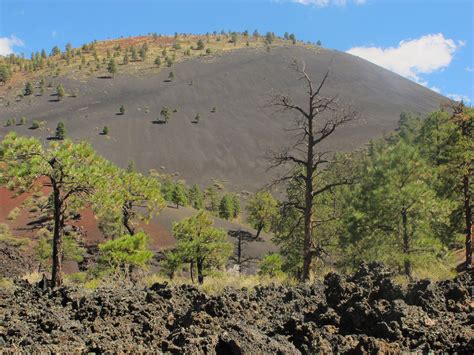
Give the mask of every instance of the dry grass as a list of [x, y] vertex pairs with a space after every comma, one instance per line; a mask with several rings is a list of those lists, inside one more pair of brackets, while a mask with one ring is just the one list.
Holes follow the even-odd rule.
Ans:
[[7, 219], [10, 221], [15, 221], [19, 215], [21, 211], [19, 207], [16, 207], [12, 209], [7, 216]]
[[[194, 285], [200, 289], [205, 293], [211, 295], [221, 294], [226, 288], [242, 289], [246, 289], [250, 292], [255, 286], [284, 285], [295, 285], [298, 283], [294, 280], [284, 276], [271, 278], [257, 275], [239, 275], [238, 273], [230, 272], [219, 272], [212, 275], [205, 277], [204, 282], [201, 286], [196, 282]], [[186, 284], [193, 284], [191, 280], [181, 276], [176, 277], [172, 280], [160, 274], [152, 274], [144, 278], [143, 283], [148, 287], [156, 283], [167, 283], [174, 286]]]
[[31, 284], [33, 283], [37, 283], [42, 280], [43, 274], [38, 272], [33, 272], [23, 276], [22, 279], [27, 281]]
[[13, 281], [11, 279], [7, 278], [0, 277], [0, 288], [5, 289], [11, 289], [13, 286]]
[[26, 238], [20, 238], [13, 236], [10, 232], [8, 225], [4, 224], [0, 224], [0, 241], [2, 241], [14, 247], [20, 248], [22, 250], [26, 248], [30, 243], [30, 240]]

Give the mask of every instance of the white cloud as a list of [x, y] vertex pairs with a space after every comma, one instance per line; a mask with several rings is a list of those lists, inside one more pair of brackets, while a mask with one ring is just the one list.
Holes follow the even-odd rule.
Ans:
[[358, 5], [362, 5], [366, 3], [367, 0], [290, 0], [293, 2], [298, 3], [304, 5], [312, 5], [320, 7], [326, 7], [330, 5], [342, 6], [346, 6], [346, 4], [350, 1], [351, 1]]
[[13, 35], [9, 37], [0, 37], [0, 55], [8, 55], [14, 52], [13, 48], [15, 47], [19, 47], [24, 46], [24, 42], [20, 39]]
[[378, 47], [355, 47], [348, 50], [347, 52], [365, 59], [426, 86], [426, 81], [419, 76], [423, 74], [428, 74], [445, 68], [449, 66], [457, 49], [463, 46], [464, 42], [445, 38], [442, 33], [425, 35], [417, 39], [401, 41], [397, 47], [390, 47], [386, 48]]
[[452, 100], [460, 102], [461, 101], [466, 102], [464, 103], [469, 103], [471, 102], [471, 98], [468, 96], [460, 94], [449, 94], [446, 96], [452, 99]]
[[474, 72], [474, 67], [468, 66], [464, 69], [469, 72]]
[[429, 88], [432, 89], [430, 90], [437, 92], [437, 93], [441, 93], [441, 89], [437, 88], [439, 87], [434, 86]]

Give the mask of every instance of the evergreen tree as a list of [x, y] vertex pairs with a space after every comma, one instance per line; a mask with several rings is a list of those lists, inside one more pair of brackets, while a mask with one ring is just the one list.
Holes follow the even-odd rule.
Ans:
[[61, 51], [58, 46], [54, 46], [52, 49], [51, 54], [53, 56], [60, 55], [61, 53]]
[[57, 125], [56, 129], [55, 134], [56, 139], [60, 140], [64, 140], [66, 133], [66, 131], [65, 126], [63, 122], [59, 122]]
[[197, 50], [203, 50], [205, 46], [204, 47], [204, 43], [200, 38], [197, 43]]
[[58, 101], [60, 101], [64, 98], [65, 94], [65, 91], [62, 85], [63, 84], [59, 84], [56, 89], [56, 93]]
[[99, 265], [100, 265], [116, 272], [121, 273], [127, 278], [130, 276], [130, 272], [135, 268], [145, 268], [153, 256], [152, 251], [148, 248], [149, 240], [149, 236], [142, 231], [141, 231], [133, 235], [125, 235], [117, 239], [108, 241], [102, 244], [99, 244]]
[[132, 61], [136, 61], [138, 58], [136, 49], [132, 46], [131, 51]]
[[229, 220], [233, 218], [234, 214], [234, 205], [233, 200], [231, 195], [225, 194], [222, 198], [219, 205], [219, 217]]
[[220, 229], [214, 228], [212, 220], [204, 211], [200, 211], [195, 215], [191, 217], [174, 224], [173, 229], [173, 234], [177, 241], [175, 253], [180, 257], [183, 262], [190, 263], [191, 270], [196, 266], [198, 275], [198, 283], [203, 284], [206, 273], [215, 268], [224, 266], [232, 252], [232, 244], [227, 241], [226, 231]]
[[241, 211], [240, 201], [238, 196], [234, 194], [230, 197], [232, 197], [233, 209], [233, 217], [234, 219], [238, 217]]
[[9, 66], [3, 63], [0, 63], [0, 83], [6, 83], [11, 77], [11, 71]]
[[75, 144], [68, 140], [59, 143], [53, 142], [46, 150], [37, 139], [17, 137], [15, 133], [9, 133], [1, 143], [0, 150], [1, 159], [4, 165], [2, 169], [2, 180], [7, 181], [7, 187], [14, 189], [19, 192], [28, 192], [36, 188], [38, 179], [43, 177], [47, 178], [52, 190], [51, 195], [51, 202], [53, 214], [53, 240], [52, 263], [52, 287], [59, 287], [62, 282], [62, 265], [64, 246], [63, 240], [65, 223], [68, 215], [73, 211], [81, 210], [96, 192], [108, 184], [113, 179], [113, 175], [108, 175], [109, 164], [102, 158], [96, 155], [91, 146], [85, 143]]
[[145, 61], [146, 57], [146, 49], [142, 47], [140, 50], [140, 57], [142, 61]]
[[114, 58], [110, 59], [107, 69], [109, 73], [110, 73], [112, 77], [117, 73], [117, 67], [116, 62]]
[[289, 35], [289, 39], [291, 40], [293, 44], [296, 44], [296, 36], [292, 33], [293, 34]]
[[94, 195], [94, 208], [99, 220], [110, 220], [115, 228], [114, 235], [120, 235], [126, 233], [132, 235], [136, 233], [136, 225], [138, 221], [148, 223], [165, 205], [160, 184], [155, 178], [144, 176], [134, 170], [130, 165], [127, 171], [117, 170], [112, 174], [116, 177], [108, 186], [108, 189], [101, 190]]
[[32, 81], [28, 81], [25, 86], [24, 93], [25, 96], [28, 96], [33, 94], [34, 92], [34, 88], [32, 83], [30, 82]]
[[204, 197], [202, 192], [198, 185], [194, 184], [190, 189], [188, 193], [188, 198], [190, 203], [192, 207], [198, 210], [199, 210], [203, 209], [204, 205]]
[[154, 64], [158, 67], [162, 66], [161, 65], [161, 59], [159, 56], [155, 58]]
[[175, 205], [176, 203], [176, 208], [179, 208], [180, 205], [183, 206], [187, 205], [187, 199], [185, 190], [184, 186], [180, 183], [176, 183], [172, 193], [172, 201]]
[[263, 258], [259, 264], [259, 274], [268, 276], [272, 278], [283, 274], [282, 268], [284, 263], [283, 259], [281, 255], [276, 253], [272, 253], [267, 255]]
[[436, 237], [436, 224], [447, 222], [451, 204], [437, 197], [431, 182], [436, 177], [434, 172], [420, 155], [416, 148], [410, 145], [401, 138], [393, 143], [389, 144], [383, 142], [372, 146], [367, 161], [363, 167], [360, 184], [356, 186], [350, 199], [347, 223], [349, 232], [347, 241], [351, 243], [347, 253], [356, 262], [360, 260], [382, 260], [389, 264], [399, 266], [407, 277], [412, 277], [413, 266], [425, 263], [443, 249], [440, 239]]
[[265, 191], [256, 193], [252, 196], [248, 203], [247, 208], [248, 218], [248, 222], [251, 226], [257, 230], [256, 238], [258, 238], [262, 230], [268, 232], [270, 229], [274, 220], [278, 213], [278, 203], [269, 192]]
[[169, 107], [165, 106], [163, 106], [160, 112], [160, 116], [162, 117], [164, 122], [167, 123], [171, 117], [172, 111]]
[[210, 187], [206, 189], [206, 197], [207, 203], [206, 207], [208, 211], [209, 211], [214, 215], [218, 215], [219, 213], [219, 208], [220, 202], [219, 197], [213, 187]]
[[450, 217], [450, 227], [442, 233], [445, 237], [443, 238], [445, 243], [454, 243], [456, 235], [464, 234], [466, 249], [466, 265], [472, 264], [472, 193], [472, 177], [474, 169], [474, 139], [473, 135], [474, 115], [474, 109], [465, 106], [461, 103], [451, 103], [449, 107], [451, 114], [445, 111], [434, 112], [423, 121], [415, 141], [418, 145], [423, 156], [436, 168], [439, 179], [431, 183], [435, 185], [438, 196], [453, 201], [456, 205]]

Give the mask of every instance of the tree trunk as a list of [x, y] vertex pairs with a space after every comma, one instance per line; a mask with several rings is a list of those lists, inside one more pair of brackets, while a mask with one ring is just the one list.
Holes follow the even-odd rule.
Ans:
[[256, 238], [257, 239], [258, 239], [263, 228], [263, 224], [259, 224], [257, 229]]
[[195, 281], [194, 280], [194, 270], [193, 272], [194, 266], [194, 261], [191, 261], [190, 264], [190, 275], [193, 285]]
[[408, 229], [407, 223], [408, 224], [407, 212], [406, 210], [402, 210], [402, 217], [403, 239], [403, 253], [405, 254], [404, 267], [404, 272], [407, 277], [411, 279], [412, 275], [412, 268], [411, 261], [408, 259], [410, 255], [410, 243]]
[[59, 190], [55, 181], [52, 181], [53, 193], [54, 220], [53, 243], [52, 268], [52, 288], [61, 286], [62, 282], [62, 256], [63, 252], [62, 247], [62, 242], [63, 220], [61, 214], [62, 203]]
[[469, 177], [467, 174], [463, 176], [463, 185], [464, 207], [465, 218], [466, 236], [466, 242], [465, 240], [466, 248], [466, 268], [470, 268], [472, 264], [472, 211], [470, 199], [469, 182]]
[[199, 284], [203, 284], [204, 277], [203, 274], [203, 264], [202, 260], [197, 260], [197, 264], [198, 278], [198, 282]]
[[312, 110], [310, 105], [310, 118], [308, 121], [308, 130], [309, 134], [308, 141], [308, 147], [306, 161], [305, 194], [304, 217], [304, 230], [303, 253], [303, 260], [302, 281], [306, 281], [310, 279], [310, 273], [312, 261], [312, 229], [313, 207], [313, 152], [314, 138], [312, 133], [313, 131], [313, 119]]
[[130, 221], [130, 211], [132, 207], [130, 204], [126, 202], [123, 206], [122, 208], [123, 214], [122, 219], [124, 227], [125, 227], [129, 234], [133, 236], [135, 234], [135, 230], [131, 224]]
[[[241, 273], [242, 263], [242, 236], [239, 232], [237, 248], [237, 264], [239, 268], [239, 274]], [[258, 233], [257, 231], [257, 235], [258, 237]]]

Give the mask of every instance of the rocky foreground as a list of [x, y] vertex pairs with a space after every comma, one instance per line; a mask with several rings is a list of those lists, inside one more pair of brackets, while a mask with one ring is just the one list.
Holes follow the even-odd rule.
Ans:
[[192, 285], [173, 287], [160, 283], [144, 289], [99, 289], [91, 293], [80, 289], [65, 287], [50, 291], [22, 282], [9, 289], [0, 290], [0, 346], [1, 350], [107, 352], [161, 351], [171, 353], [247, 354], [273, 353], [286, 354], [399, 352], [405, 350], [474, 353], [474, 328], [470, 290], [473, 286], [473, 273], [465, 273], [453, 280], [435, 283], [423, 280], [410, 284], [406, 289], [395, 285], [388, 270], [377, 264], [361, 265], [355, 274], [346, 277], [333, 273], [327, 274], [323, 284], [303, 285], [295, 287], [276, 286], [237, 290], [228, 288], [219, 296], [208, 296]]

